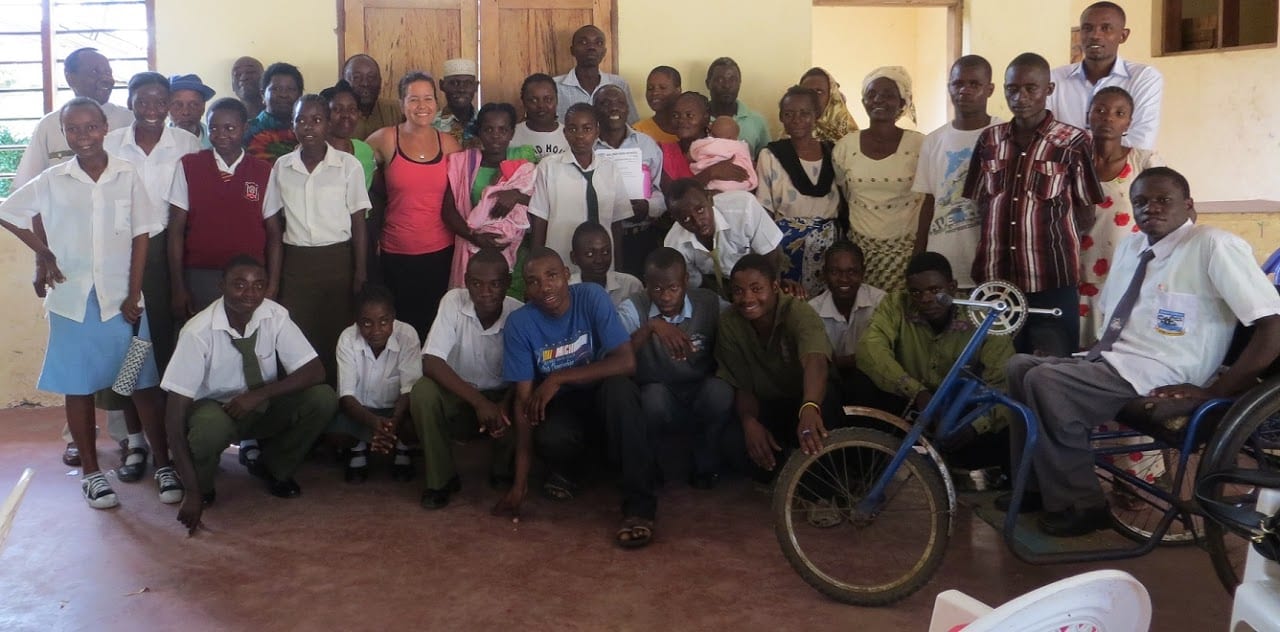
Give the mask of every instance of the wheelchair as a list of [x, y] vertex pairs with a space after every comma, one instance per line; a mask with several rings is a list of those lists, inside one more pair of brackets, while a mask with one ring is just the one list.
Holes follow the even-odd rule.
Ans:
[[[808, 584], [829, 597], [854, 606], [884, 606], [902, 599], [926, 585], [943, 561], [957, 509], [957, 488], [936, 442], [944, 442], [999, 405], [1010, 409], [1012, 421], [1026, 427], [1022, 454], [1032, 454], [1040, 437], [1032, 410], [989, 386], [966, 368], [988, 335], [1013, 335], [1031, 313], [1052, 313], [1028, 308], [1024, 296], [1008, 283], [996, 282], [979, 286], [968, 300], [950, 299], [965, 308], [978, 327], [927, 406], [914, 421], [868, 407], [846, 407], [846, 415], [874, 422], [831, 431], [818, 454], [792, 453], [776, 479], [772, 502], [776, 537], [787, 560]], [[1113, 527], [1133, 545], [1045, 551], [1019, 540], [1018, 512], [1030, 474], [1030, 458], [1024, 458], [1013, 473], [1013, 498], [1001, 528], [1004, 543], [1018, 559], [1031, 564], [1097, 562], [1139, 557], [1162, 545], [1198, 544], [1209, 551], [1219, 578], [1230, 592], [1240, 580], [1248, 543], [1207, 521], [1194, 500], [1193, 489], [1199, 471], [1270, 464], [1280, 445], [1280, 380], [1279, 376], [1258, 386], [1237, 401], [1220, 398], [1202, 402], [1137, 397], [1116, 416], [1123, 429], [1096, 429], [1091, 434], [1097, 474], [1112, 500]], [[1256, 501], [1256, 491], [1222, 486], [1214, 495], [1239, 505]], [[1123, 464], [1139, 453], [1163, 467], [1164, 472], [1132, 473]], [[1237, 330], [1237, 347], [1247, 343], [1248, 330]], [[1209, 451], [1199, 451], [1218, 427]]]

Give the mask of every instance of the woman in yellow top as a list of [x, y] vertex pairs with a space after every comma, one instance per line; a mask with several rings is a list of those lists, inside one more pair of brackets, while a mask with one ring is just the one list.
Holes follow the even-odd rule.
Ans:
[[918, 219], [924, 194], [911, 192], [924, 135], [916, 131], [902, 129], [896, 122], [905, 114], [915, 120], [910, 78], [904, 68], [895, 66], [878, 68], [863, 80], [862, 103], [871, 121], [868, 129], [849, 134], [836, 144], [833, 153], [837, 181], [841, 186], [849, 207], [850, 240], [864, 250], [866, 264], [865, 283], [891, 292], [905, 289], [905, 267], [914, 252]]
[[799, 85], [814, 90], [819, 96], [819, 115], [814, 128], [814, 136], [820, 141], [836, 143], [850, 133], [859, 129], [846, 104], [845, 98], [840, 89], [840, 85], [829, 72], [819, 67], [813, 67], [802, 75]]
[[645, 96], [647, 103], [654, 112], [653, 116], [640, 120], [634, 125], [634, 129], [651, 137], [659, 144], [678, 141], [673, 113], [675, 103], [682, 93], [682, 79], [678, 70], [669, 66], [656, 66], [647, 77]]

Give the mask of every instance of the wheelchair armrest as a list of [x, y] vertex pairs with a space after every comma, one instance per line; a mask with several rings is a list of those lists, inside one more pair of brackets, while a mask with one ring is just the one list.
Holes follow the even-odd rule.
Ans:
[[[1116, 416], [1116, 421], [1124, 425], [1174, 445], [1181, 443], [1190, 421], [1200, 407], [1210, 403], [1202, 400], [1195, 400], [1149, 397], [1140, 397], [1129, 401]], [[1200, 422], [1197, 433], [1202, 438], [1207, 436], [1228, 407], [1219, 405]]]

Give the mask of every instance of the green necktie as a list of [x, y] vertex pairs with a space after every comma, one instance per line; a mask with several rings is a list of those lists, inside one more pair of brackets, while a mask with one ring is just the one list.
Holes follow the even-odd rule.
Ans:
[[575, 162], [574, 165], [586, 180], [586, 193], [587, 221], [593, 223], [599, 223], [599, 202], [597, 193], [593, 183], [594, 170], [589, 171], [581, 169]]
[[713, 246], [710, 252], [712, 261], [716, 284], [716, 290], [720, 295], [730, 299], [732, 298], [729, 288], [725, 282], [723, 267], [720, 262], [718, 248], [718, 232], [713, 239]]
[[265, 384], [255, 348], [258, 331], [249, 336], [237, 339], [229, 334], [231, 343], [242, 356], [242, 364], [247, 387], [250, 391], [259, 388]]

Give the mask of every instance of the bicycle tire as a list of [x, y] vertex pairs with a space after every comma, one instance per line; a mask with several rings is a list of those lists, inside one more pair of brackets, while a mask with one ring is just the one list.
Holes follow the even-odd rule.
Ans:
[[[1150, 540], [1156, 523], [1169, 511], [1169, 504], [1164, 500], [1140, 490], [1122, 480], [1113, 480], [1115, 475], [1098, 468], [1099, 477], [1104, 491], [1112, 499], [1108, 506], [1113, 518], [1113, 529], [1122, 535], [1140, 544]], [[1176, 516], [1159, 543], [1163, 546], [1184, 546], [1194, 544], [1204, 533], [1203, 517], [1192, 514], [1189, 527], [1181, 516]], [[1200, 461], [1200, 455], [1192, 455], [1188, 460], [1179, 497], [1185, 499], [1192, 495]], [[1174, 447], [1160, 450], [1165, 476], [1172, 480], [1180, 451]], [[1134, 506], [1126, 507], [1117, 501], [1116, 494], [1129, 497]]]
[[[1260, 440], [1260, 428], [1271, 434], [1280, 434], [1280, 378], [1272, 378], [1260, 386], [1256, 387], [1233, 405], [1224, 418], [1202, 454], [1200, 475], [1241, 466], [1274, 469], [1279, 465], [1269, 441], [1265, 450]], [[1205, 547], [1209, 554], [1216, 574], [1226, 590], [1233, 595], [1242, 578], [1244, 560], [1237, 554], [1248, 551], [1249, 541], [1212, 520], [1205, 520]], [[1210, 498], [1220, 501], [1230, 501], [1243, 506], [1256, 501], [1256, 492], [1251, 494], [1242, 489], [1234, 489], [1229, 493], [1219, 486], [1207, 491]], [[1238, 461], [1243, 456], [1247, 462], [1242, 464]]]
[[[845, 428], [830, 432], [821, 452], [811, 456], [799, 451], [793, 453], [778, 475], [773, 496], [775, 534], [787, 560], [807, 584], [836, 601], [857, 606], [881, 606], [891, 604], [912, 594], [929, 582], [943, 560], [950, 533], [951, 513], [943, 480], [932, 462], [917, 452], [910, 452], [899, 470], [902, 483], [877, 514], [868, 520], [854, 520], [850, 510], [861, 497], [853, 484], [860, 484], [863, 490], [875, 483], [880, 471], [864, 472], [854, 479], [848, 479], [849, 451], [857, 450], [857, 463], [862, 464], [865, 451], [874, 471], [876, 458], [885, 464], [899, 449], [902, 440], [880, 431], [863, 428]], [[921, 502], [927, 536], [918, 556], [908, 555], [909, 568], [904, 573], [884, 581], [871, 581], [871, 574], [853, 573], [859, 580], [866, 579], [869, 583], [834, 577], [828, 566], [816, 563], [813, 546], [806, 550], [796, 530], [797, 520], [806, 520], [795, 506], [806, 501], [800, 489], [807, 477], [821, 476], [817, 469], [829, 471], [838, 459], [844, 466], [844, 484], [833, 487], [833, 491], [847, 491], [830, 510], [840, 513], [844, 523], [835, 526], [803, 529], [806, 536], [824, 531], [840, 543], [834, 546], [846, 561], [863, 558], [865, 551], [877, 551], [880, 556], [893, 548], [862, 541], [867, 534], [874, 535], [876, 522], [896, 511], [908, 512], [907, 503]], [[913, 480], [919, 481], [919, 491], [909, 494], [901, 492]], [[879, 530], [891, 536], [901, 536], [905, 531], [889, 527]], [[909, 525], [920, 524], [913, 511]], [[877, 571], [887, 567], [878, 561], [872, 568]], [[845, 535], [852, 536], [846, 545]]]

